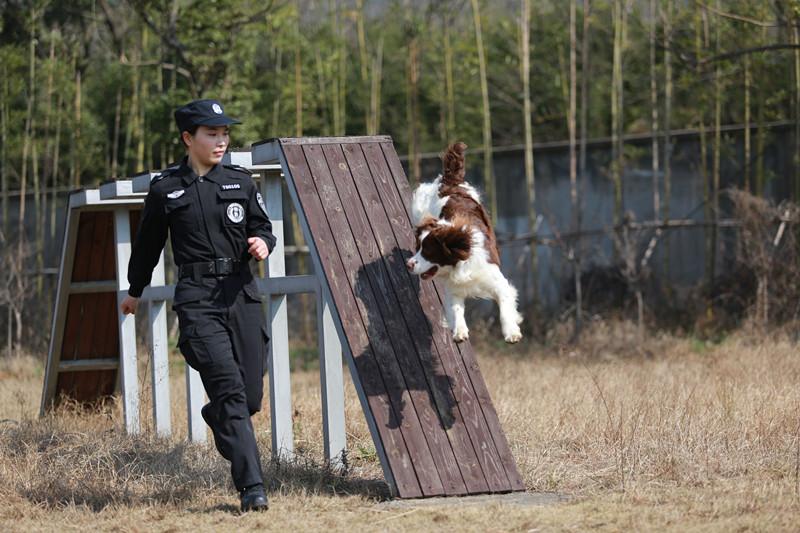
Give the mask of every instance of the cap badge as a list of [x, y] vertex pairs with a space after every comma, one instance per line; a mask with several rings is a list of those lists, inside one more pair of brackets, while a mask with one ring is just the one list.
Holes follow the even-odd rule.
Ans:
[[223, 113], [223, 109], [222, 108], [219, 104], [215, 103], [212, 106], [212, 110], [217, 114], [221, 114]]
[[230, 203], [227, 208], [227, 216], [230, 221], [234, 223], [239, 223], [243, 221], [244, 215], [244, 209], [242, 205], [238, 203]]

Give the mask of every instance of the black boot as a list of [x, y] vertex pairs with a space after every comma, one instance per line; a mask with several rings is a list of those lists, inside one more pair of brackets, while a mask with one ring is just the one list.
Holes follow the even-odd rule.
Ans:
[[268, 500], [263, 485], [260, 484], [249, 487], [241, 491], [241, 512], [256, 511], [266, 511], [268, 508]]

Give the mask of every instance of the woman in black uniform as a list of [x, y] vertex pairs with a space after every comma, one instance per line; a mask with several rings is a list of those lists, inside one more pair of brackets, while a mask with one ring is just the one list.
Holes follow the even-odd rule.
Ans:
[[122, 313], [135, 313], [139, 298], [151, 277], [169, 232], [174, 258], [180, 272], [172, 307], [178, 314], [180, 332], [179, 347], [188, 364], [199, 372], [210, 401], [202, 410], [203, 417], [212, 430], [217, 450], [230, 462], [233, 481], [240, 493], [242, 511], [266, 510], [268, 506], [254, 431], [250, 417], [261, 409], [268, 340], [265, 318], [257, 286], [249, 265], [249, 259], [264, 260], [276, 243], [262, 197], [246, 168], [220, 164], [229, 144], [229, 126], [240, 122], [227, 116], [218, 100], [205, 99], [191, 102], [175, 111], [175, 117], [187, 154], [180, 163], [165, 170], [151, 182], [129, 264], [129, 293], [121, 304]]

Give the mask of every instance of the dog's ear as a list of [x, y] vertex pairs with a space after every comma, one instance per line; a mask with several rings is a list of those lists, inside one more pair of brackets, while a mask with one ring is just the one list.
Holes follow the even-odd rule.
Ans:
[[444, 228], [438, 237], [441, 242], [446, 253], [454, 262], [462, 261], [467, 259], [472, 245], [472, 238], [468, 225], [461, 225]]

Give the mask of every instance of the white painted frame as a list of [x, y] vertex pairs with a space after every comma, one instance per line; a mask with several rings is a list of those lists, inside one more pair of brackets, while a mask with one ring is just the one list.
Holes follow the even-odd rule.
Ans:
[[[76, 191], [70, 195], [50, 348], [40, 412], [43, 416], [53, 399], [59, 372], [107, 369], [119, 369], [126, 431], [132, 434], [140, 433], [140, 392], [138, 383], [135, 323], [133, 315], [122, 315], [118, 306], [128, 293], [127, 270], [133, 237], [130, 232], [129, 213], [131, 208], [142, 205], [155, 172], [145, 172], [132, 178], [107, 182], [98, 188]], [[316, 275], [286, 276], [281, 166], [274, 164], [253, 164], [250, 152], [233, 152], [225, 160], [263, 174], [261, 186], [277, 243], [268, 260], [267, 278], [257, 279], [260, 294], [267, 299], [267, 329], [271, 339], [268, 364], [269, 374], [273, 457], [289, 459], [294, 455], [287, 303], [287, 294], [310, 293], [316, 295], [325, 460], [334, 468], [346, 465], [346, 443], [342, 365], [342, 347], [331, 308], [329, 295], [322, 288]], [[120, 360], [107, 359], [59, 361], [66, 307], [70, 294], [107, 292], [116, 291], [120, 349]], [[175, 285], [166, 285], [163, 250], [149, 285], [139, 299], [139, 311], [148, 310], [154, 428], [158, 436], [171, 436], [169, 374], [166, 317], [166, 302], [173, 300]], [[114, 210], [116, 273], [116, 280], [70, 283], [80, 213], [87, 210]], [[187, 395], [188, 437], [191, 442], [207, 442], [207, 428], [200, 411], [207, 398], [198, 373], [187, 366], [185, 375]]]

